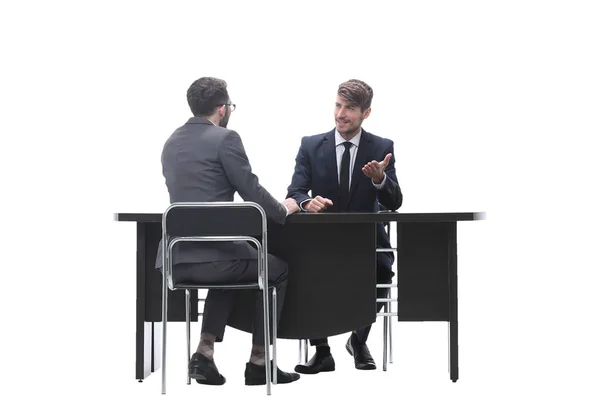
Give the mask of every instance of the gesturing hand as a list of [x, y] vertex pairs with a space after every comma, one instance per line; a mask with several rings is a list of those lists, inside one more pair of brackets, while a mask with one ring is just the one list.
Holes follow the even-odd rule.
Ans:
[[382, 161], [380, 162], [374, 160], [369, 162], [363, 166], [362, 170], [365, 175], [373, 180], [375, 184], [380, 184], [384, 177], [384, 172], [388, 165], [392, 154], [388, 153]]
[[328, 207], [333, 205], [333, 203], [330, 199], [324, 198], [320, 196], [316, 196], [315, 198], [308, 201], [304, 203], [303, 208], [307, 211], [311, 212], [316, 213], [320, 212], [324, 210]]

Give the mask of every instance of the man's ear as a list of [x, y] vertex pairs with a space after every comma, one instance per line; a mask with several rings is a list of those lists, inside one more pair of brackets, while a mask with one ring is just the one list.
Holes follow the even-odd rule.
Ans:
[[371, 110], [370, 106], [366, 111], [365, 109], [364, 116], [363, 118], [366, 119], [370, 114]]

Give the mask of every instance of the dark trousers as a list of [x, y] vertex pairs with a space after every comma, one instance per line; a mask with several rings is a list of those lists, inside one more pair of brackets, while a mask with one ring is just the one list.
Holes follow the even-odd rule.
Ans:
[[[394, 273], [387, 267], [378, 264], [377, 279], [377, 284], [391, 284]], [[357, 338], [359, 343], [366, 343], [372, 324], [367, 326], [356, 329]], [[389, 288], [377, 288], [377, 298], [386, 298], [390, 290]], [[310, 344], [314, 346], [321, 344], [321, 345], [329, 343], [328, 342], [327, 338], [323, 338], [319, 339], [311, 339]], [[377, 312], [379, 313], [385, 304], [386, 303], [378, 302], [377, 305]]]
[[[173, 275], [177, 282], [200, 282], [208, 284], [256, 283], [258, 276], [257, 260], [234, 260], [192, 264], [179, 264], [174, 266]], [[235, 305], [235, 290], [209, 289], [205, 300], [202, 324], [202, 332], [216, 335], [218, 343], [223, 340], [224, 332], [230, 315]], [[268, 254], [268, 278], [270, 286], [275, 286], [277, 293], [277, 321], [281, 320], [281, 311], [283, 307], [287, 287], [288, 267], [286, 262], [274, 256]], [[254, 313], [254, 320], [252, 334], [252, 343], [256, 345], [264, 345], [263, 294], [262, 290], [256, 290]], [[269, 295], [270, 320], [273, 314], [271, 291]], [[270, 331], [272, 341], [272, 321], [269, 321]]]

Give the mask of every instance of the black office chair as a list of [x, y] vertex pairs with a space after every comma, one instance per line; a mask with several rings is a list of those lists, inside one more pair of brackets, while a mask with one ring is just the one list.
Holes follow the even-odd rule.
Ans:
[[[270, 348], [271, 342], [269, 324], [269, 313], [268, 290], [272, 289], [273, 309], [273, 363], [265, 362], [266, 377], [273, 377], [273, 384], [277, 384], [277, 374], [272, 374], [271, 370], [277, 371], [276, 350], [277, 326], [277, 297], [276, 288], [268, 284], [267, 245], [267, 227], [266, 214], [261, 206], [252, 202], [181, 202], [171, 204], [163, 214], [162, 223], [163, 275], [162, 312], [163, 329], [162, 346], [162, 394], [166, 394], [166, 351], [168, 296], [169, 290], [186, 290], [186, 324], [188, 361], [191, 357], [190, 342], [190, 290], [205, 289], [259, 289], [263, 291], [265, 346], [265, 360], [270, 360]], [[175, 244], [183, 242], [223, 242], [225, 241], [246, 241], [254, 244], [258, 252], [258, 278], [257, 283], [206, 284], [202, 282], [173, 282], [172, 250]], [[271, 379], [266, 378], [267, 395], [271, 395]], [[188, 375], [187, 384], [191, 381]]]

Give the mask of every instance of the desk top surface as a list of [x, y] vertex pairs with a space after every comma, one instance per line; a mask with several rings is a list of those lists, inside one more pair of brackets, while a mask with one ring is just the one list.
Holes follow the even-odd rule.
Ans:
[[[464, 221], [485, 220], [485, 212], [469, 212], [427, 213], [413, 213], [391, 212], [369, 213], [298, 213], [288, 216], [286, 223], [357, 223], [380, 222], [449, 222]], [[117, 221], [124, 221], [146, 223], [160, 223], [162, 219], [162, 213], [115, 213], [113, 218]]]

